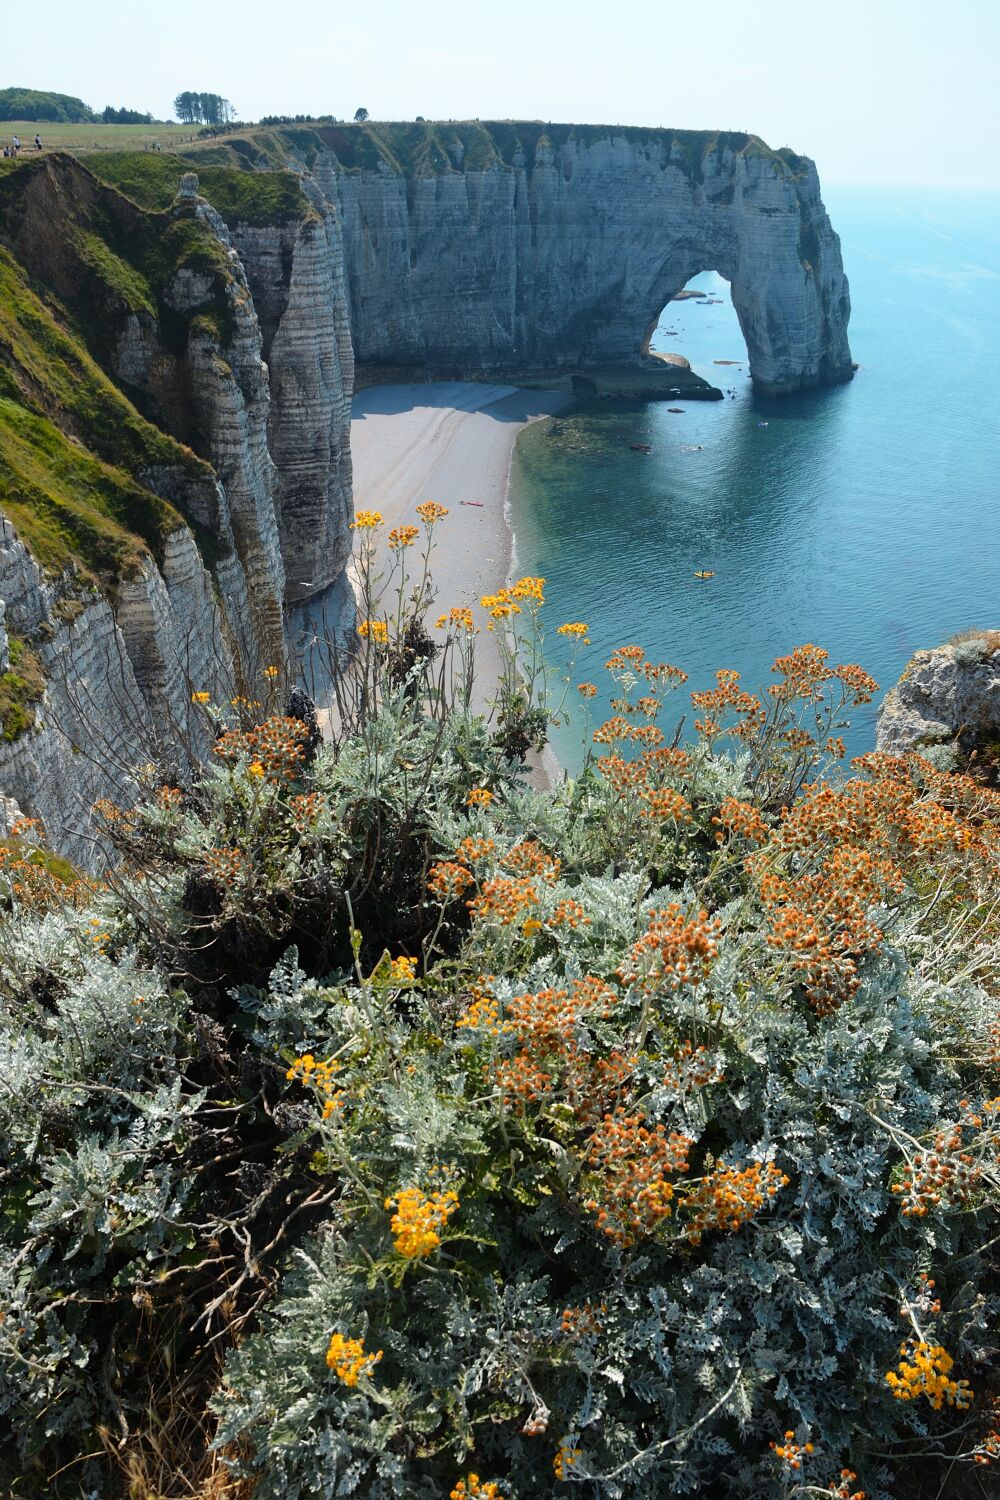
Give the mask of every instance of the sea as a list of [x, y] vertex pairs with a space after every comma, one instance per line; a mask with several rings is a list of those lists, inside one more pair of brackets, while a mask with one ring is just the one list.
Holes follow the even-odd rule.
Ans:
[[[526, 429], [516, 444], [509, 495], [519, 571], [546, 577], [547, 655], [559, 692], [566, 652], [554, 626], [569, 620], [588, 624], [591, 644], [578, 654], [567, 699], [570, 722], [555, 729], [552, 748], [570, 770], [582, 760], [585, 729], [577, 681], [597, 684], [592, 723], [604, 717], [614, 687], [603, 665], [612, 649], [633, 643], [690, 674], [663, 723], [694, 722], [688, 691], [712, 685], [717, 668], [736, 668], [749, 689], [768, 684], [774, 658], [807, 641], [827, 648], [833, 661], [858, 662], [887, 690], [914, 653], [970, 628], [1000, 628], [1000, 194], [833, 185], [823, 195], [841, 246], [851, 292], [850, 344], [859, 371], [845, 386], [780, 400], [763, 400], [752, 392], [745, 345], [726, 281], [710, 269], [687, 284], [710, 297], [669, 303], [651, 347], [685, 355], [695, 371], [734, 396], [719, 402], [604, 403], [578, 407]], [[874, 744], [876, 702], [856, 712], [845, 738], [852, 755]]]

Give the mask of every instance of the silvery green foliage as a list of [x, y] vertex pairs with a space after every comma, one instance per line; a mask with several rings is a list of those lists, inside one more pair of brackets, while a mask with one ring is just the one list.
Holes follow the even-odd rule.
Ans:
[[[849, 1463], [875, 1498], [893, 1493], [891, 1474], [877, 1456], [905, 1432], [927, 1434], [932, 1413], [894, 1402], [883, 1377], [899, 1355], [899, 1305], [923, 1270], [943, 1279], [955, 1264], [946, 1335], [955, 1356], [968, 1360], [989, 1343], [989, 1309], [972, 1290], [981, 1271], [978, 1226], [966, 1217], [901, 1223], [889, 1186], [900, 1154], [883, 1120], [917, 1138], [955, 1111], [964, 1084], [949, 1060], [953, 1005], [940, 986], [926, 983], [891, 949], [869, 962], [857, 997], [826, 1020], [746, 982], [738, 944], [721, 952], [710, 987], [718, 1021], [714, 1056], [725, 1064], [725, 1085], [705, 1090], [683, 1116], [651, 1069], [646, 1107], [712, 1142], [732, 1164], [774, 1160], [791, 1184], [738, 1234], [709, 1236], [697, 1252], [645, 1242], [627, 1251], [604, 1241], [560, 1193], [564, 1156], [558, 1136], [510, 1138], [474, 1100], [482, 1092], [468, 1033], [427, 1053], [396, 1033], [388, 1066], [369, 1056], [355, 1167], [372, 1186], [372, 1203], [304, 1251], [260, 1332], [230, 1358], [219, 1437], [249, 1443], [260, 1499], [433, 1493], [414, 1442], [426, 1431], [442, 1485], [472, 1466], [483, 1476], [501, 1472], [520, 1500], [552, 1492], [551, 1455], [559, 1438], [582, 1453], [571, 1477], [582, 1492], [619, 1500], [662, 1494], [784, 1495], [784, 1478], [767, 1445], [790, 1427], [817, 1446], [805, 1480], [825, 1486]], [[388, 1227], [377, 1200], [444, 1161], [457, 1164], [463, 1233], [433, 1270], [418, 1264], [393, 1277]], [[662, 903], [669, 891], [638, 900], [636, 886], [609, 878], [590, 882], [587, 907], [618, 914], [619, 942], [600, 947], [609, 965], [641, 927], [642, 910]], [[375, 1380], [364, 1390], [347, 1390], [323, 1363], [333, 1331], [385, 1352]], [[599, 1332], [572, 1342], [560, 1336], [562, 1310], [586, 1303], [601, 1308]], [[522, 977], [496, 980], [498, 999], [553, 981], [551, 961]], [[315, 1034], [318, 1048], [343, 1042], [335, 1017], [349, 1001], [345, 992]], [[690, 1035], [691, 1007], [678, 997], [660, 1020]], [[525, 1420], [542, 1408], [550, 1412], [548, 1438], [524, 1434]], [[989, 1010], [984, 997], [971, 995], [970, 1039]], [[582, 973], [579, 956], [567, 941], [562, 970]], [[275, 976], [278, 992], [287, 990], [288, 969]]]
[[112, 961], [103, 950], [109, 912], [98, 908], [7, 923], [8, 943], [0, 960], [0, 1147], [8, 1188], [4, 1200], [2, 1321], [0, 1325], [0, 1408], [29, 1456], [63, 1432], [84, 1431], [105, 1406], [91, 1306], [100, 1307], [111, 1268], [137, 1287], [190, 1243], [184, 1219], [190, 1179], [182, 1164], [188, 1121], [200, 1102], [198, 1091], [183, 1090], [176, 1057], [181, 1009], [160, 976], [141, 966], [126, 948]]

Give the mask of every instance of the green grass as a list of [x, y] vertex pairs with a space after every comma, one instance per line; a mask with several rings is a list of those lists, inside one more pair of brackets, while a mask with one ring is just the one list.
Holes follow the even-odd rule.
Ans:
[[22, 121], [0, 122], [0, 138], [8, 141], [15, 133], [21, 138], [24, 155], [35, 155], [33, 142], [36, 131], [41, 135], [45, 152], [61, 150], [77, 153], [106, 151], [150, 151], [155, 141], [164, 149], [192, 143], [196, 140], [199, 127], [188, 125], [147, 124], [137, 125], [118, 125], [99, 123], [75, 123]]
[[256, 173], [239, 166], [203, 165], [201, 160], [187, 160], [176, 155], [118, 152], [87, 160], [86, 166], [101, 180], [116, 188], [142, 207], [156, 211], [166, 210], [175, 199], [181, 174], [192, 171], [198, 172], [200, 193], [212, 203], [228, 224], [244, 223], [258, 225], [294, 222], [312, 212], [293, 173], [282, 171]]
[[0, 675], [0, 734], [5, 742], [11, 742], [32, 728], [36, 721], [35, 707], [44, 694], [45, 680], [39, 659], [23, 640], [12, 635], [9, 640], [9, 666], [7, 671]]
[[160, 554], [165, 537], [184, 523], [179, 513], [123, 471], [101, 461], [61, 431], [53, 422], [11, 399], [0, 397], [0, 506], [44, 570], [55, 576], [75, 567], [84, 580], [113, 586], [122, 577], [134, 576], [149, 550]]
[[31, 290], [24, 272], [7, 252], [0, 248], [0, 395], [16, 399], [51, 417], [85, 442], [103, 461], [136, 474], [149, 466], [174, 466], [193, 476], [211, 477], [210, 467], [185, 447], [141, 417], [117, 386], [108, 378], [80, 342], [58, 320], [55, 313]]

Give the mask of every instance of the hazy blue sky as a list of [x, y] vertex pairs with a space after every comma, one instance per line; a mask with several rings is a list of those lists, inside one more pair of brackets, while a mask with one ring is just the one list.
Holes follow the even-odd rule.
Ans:
[[379, 0], [215, 3], [175, 0], [147, 8], [140, 0], [46, 0], [5, 16], [0, 62], [0, 82], [76, 93], [98, 109], [110, 101], [167, 116], [180, 89], [212, 90], [230, 97], [247, 119], [267, 113], [331, 113], [347, 118], [363, 103], [375, 118], [513, 117], [753, 130], [775, 146], [787, 144], [816, 158], [824, 178], [1000, 186], [1000, 0], [825, 0], [748, 0], [679, 5], [668, 0]]

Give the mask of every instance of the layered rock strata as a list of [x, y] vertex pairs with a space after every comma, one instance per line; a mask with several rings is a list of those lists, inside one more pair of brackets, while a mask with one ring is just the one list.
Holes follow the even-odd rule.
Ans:
[[326, 199], [340, 211], [355, 358], [365, 379], [380, 370], [438, 375], [499, 375], [641, 363], [661, 310], [694, 274], [713, 269], [730, 281], [757, 392], [773, 396], [848, 380], [853, 369], [847, 335], [850, 304], [838, 240], [822, 203], [816, 169], [809, 159], [772, 151], [752, 136], [551, 128], [474, 126], [480, 166], [472, 166], [459, 126], [449, 144], [447, 126], [433, 127], [445, 143], [442, 161], [405, 168], [403, 127], [387, 127], [367, 142], [382, 155], [373, 164], [356, 165], [360, 152], [348, 129], [317, 131], [318, 144], [298, 158]]

